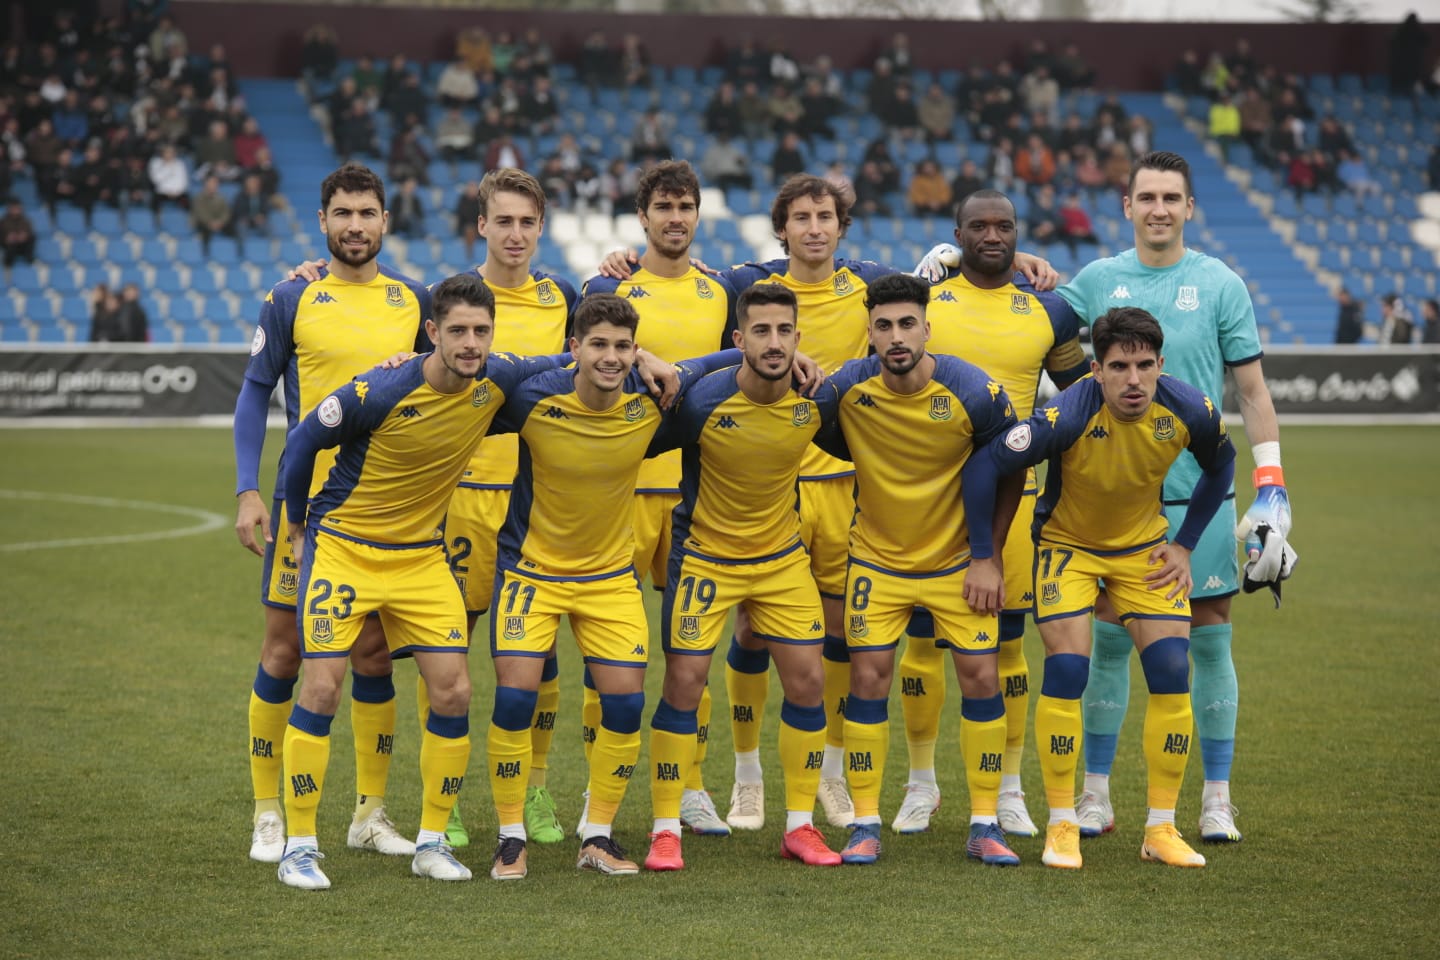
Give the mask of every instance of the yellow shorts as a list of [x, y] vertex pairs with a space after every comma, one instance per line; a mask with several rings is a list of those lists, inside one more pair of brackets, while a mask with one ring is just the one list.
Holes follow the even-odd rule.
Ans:
[[270, 530], [272, 541], [266, 544], [263, 561], [261, 601], [263, 605], [291, 610], [295, 609], [299, 583], [299, 568], [293, 558], [293, 549], [280, 528], [285, 514], [284, 499], [275, 499], [272, 504]]
[[944, 638], [946, 645], [964, 654], [990, 654], [998, 651], [999, 639], [998, 618], [992, 615], [980, 615], [971, 610], [961, 594], [968, 563], [931, 574], [897, 573], [851, 558], [845, 596], [847, 647], [852, 650], [883, 650], [895, 648], [915, 609], [923, 606], [933, 617], [937, 636]]
[[1101, 578], [1110, 602], [1122, 623], [1132, 618], [1190, 620], [1191, 612], [1188, 600], [1179, 597], [1168, 600], [1164, 597], [1169, 589], [1149, 590], [1143, 576], [1157, 568], [1148, 559], [1153, 546], [1121, 555], [1103, 555], [1043, 540], [1036, 548], [1034, 571], [1037, 623], [1092, 613]]
[[464, 605], [440, 544], [400, 548], [373, 545], [307, 529], [305, 558], [301, 565], [300, 594], [304, 603], [297, 611], [302, 657], [345, 657], [358, 636], [365, 616], [378, 612], [392, 656], [408, 655], [417, 650], [467, 652], [468, 638]]
[[571, 628], [586, 663], [645, 667], [649, 630], [639, 582], [632, 569], [591, 579], [567, 579], [540, 577], [504, 567], [496, 573], [495, 608], [491, 614], [490, 639], [492, 656], [545, 657], [554, 647], [561, 615], [568, 615]]
[[749, 615], [753, 634], [757, 639], [792, 644], [818, 644], [824, 641], [823, 617], [818, 590], [811, 575], [809, 559], [803, 547], [798, 546], [778, 556], [751, 562], [725, 562], [685, 553], [672, 555], [669, 582], [662, 603], [662, 642], [665, 651], [687, 654], [712, 654], [724, 635], [730, 608], [743, 603]]
[[1035, 549], [1031, 531], [1037, 499], [1032, 486], [1029, 491], [1021, 498], [1002, 553], [1005, 587], [1004, 613], [1019, 613], [1030, 614], [1034, 611], [1033, 569]]
[[446, 550], [452, 572], [464, 596], [467, 613], [477, 616], [486, 612], [490, 605], [494, 586], [498, 533], [506, 517], [510, 496], [510, 490], [457, 487], [451, 499], [445, 524]]
[[642, 580], [648, 574], [654, 587], [661, 590], [665, 588], [671, 541], [673, 509], [681, 502], [679, 493], [637, 493], [634, 498], [634, 518], [633, 523], [636, 548], [634, 563], [637, 574]]
[[855, 482], [852, 476], [799, 482], [799, 511], [801, 522], [801, 537], [809, 552], [812, 575], [822, 595], [839, 599], [845, 595], [850, 530], [855, 512]]

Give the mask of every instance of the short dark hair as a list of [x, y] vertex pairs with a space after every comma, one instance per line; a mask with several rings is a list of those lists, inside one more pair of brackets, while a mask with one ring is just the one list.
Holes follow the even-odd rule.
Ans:
[[582, 341], [592, 328], [601, 323], [607, 323], [628, 329], [633, 337], [638, 329], [639, 316], [634, 306], [626, 299], [613, 294], [597, 293], [581, 298], [573, 316], [573, 337]]
[[488, 205], [491, 198], [498, 192], [509, 192], [528, 197], [535, 205], [538, 217], [542, 222], [545, 218], [546, 210], [546, 197], [543, 187], [534, 176], [517, 168], [498, 168], [485, 174], [479, 185], [477, 195], [479, 203], [480, 216], [488, 216]]
[[1096, 360], [1102, 363], [1110, 348], [1118, 344], [1127, 350], [1132, 351], [1147, 347], [1152, 349], [1157, 356], [1161, 355], [1164, 341], [1164, 335], [1159, 323], [1148, 311], [1138, 307], [1115, 307], [1096, 319], [1091, 327], [1091, 337]]
[[867, 310], [872, 310], [876, 307], [896, 303], [915, 303], [923, 308], [928, 306], [930, 298], [930, 285], [923, 280], [910, 274], [896, 272], [885, 275], [868, 285], [864, 304]]
[[742, 326], [748, 320], [749, 309], [753, 306], [779, 305], [789, 307], [794, 315], [798, 318], [798, 299], [791, 289], [779, 283], [773, 282], [754, 283], [742, 292], [736, 302], [736, 313], [737, 323]]
[[1001, 200], [1009, 203], [1014, 211], [1014, 204], [1010, 197], [1001, 191], [989, 188], [982, 188], [973, 191], [960, 199], [955, 208], [955, 221], [957, 227], [962, 226], [964, 210], [971, 200]]
[[653, 195], [658, 192], [679, 197], [689, 194], [693, 196], [698, 209], [700, 201], [700, 182], [694, 169], [688, 161], [671, 159], [660, 162], [645, 172], [638, 182], [636, 193], [636, 207], [639, 212], [646, 211]]
[[1127, 187], [1127, 195], [1133, 194], [1135, 182], [1139, 171], [1145, 169], [1167, 172], [1179, 172], [1183, 177], [1186, 197], [1192, 197], [1193, 193], [1190, 167], [1187, 161], [1180, 155], [1169, 151], [1151, 151], [1140, 156], [1133, 162]]
[[785, 181], [772, 202], [771, 215], [773, 232], [788, 256], [788, 244], [783, 235], [791, 204], [802, 197], [809, 197], [817, 201], [827, 196], [833, 197], [842, 237], [851, 223], [850, 201], [842, 189], [824, 178], [810, 174], [800, 173], [792, 176]]
[[493, 320], [496, 310], [496, 301], [492, 291], [480, 276], [472, 271], [449, 277], [431, 289], [432, 317], [438, 327], [453, 307], [460, 305], [484, 308], [489, 311]]
[[358, 194], [373, 193], [379, 202], [381, 209], [385, 209], [386, 194], [382, 179], [368, 167], [357, 163], [346, 163], [325, 178], [321, 186], [321, 211], [327, 210], [330, 202], [336, 193], [341, 191]]

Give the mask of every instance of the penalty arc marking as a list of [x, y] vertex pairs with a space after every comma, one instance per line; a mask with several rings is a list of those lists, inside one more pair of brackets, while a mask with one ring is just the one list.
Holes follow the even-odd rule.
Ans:
[[0, 490], [0, 500], [10, 500], [69, 504], [151, 512], [189, 518], [197, 522], [186, 526], [163, 530], [128, 534], [8, 543], [0, 543], [0, 553], [113, 544], [125, 544], [170, 539], [203, 534], [228, 526], [230, 522], [226, 517], [206, 510], [169, 504], [73, 494], [18, 490]]

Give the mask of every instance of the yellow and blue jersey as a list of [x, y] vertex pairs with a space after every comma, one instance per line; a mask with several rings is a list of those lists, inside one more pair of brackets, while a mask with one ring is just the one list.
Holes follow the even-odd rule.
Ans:
[[[733, 346], [732, 332], [735, 328], [735, 292], [727, 281], [692, 267], [680, 277], [659, 277], [642, 268], [635, 269], [627, 281], [597, 275], [587, 280], [582, 289], [582, 297], [598, 293], [610, 293], [626, 299], [634, 306], [640, 318], [636, 343], [665, 362], [676, 363]], [[673, 451], [643, 462], [635, 493], [654, 494], [671, 494], [679, 492], [681, 471], [679, 451]]]
[[[496, 299], [494, 333], [492, 349], [524, 356], [541, 356], [565, 351], [570, 322], [578, 299], [572, 283], [555, 275], [535, 269], [522, 285], [510, 289], [486, 282]], [[474, 455], [458, 485], [464, 487], [508, 490], [515, 476], [518, 462], [518, 442], [514, 436], [500, 435], [487, 438]]]
[[1218, 409], [1202, 391], [1170, 375], [1161, 375], [1152, 404], [1142, 418], [1134, 422], [1118, 421], [1106, 407], [1099, 383], [1089, 376], [1067, 389], [989, 448], [999, 473], [1009, 474], [1049, 459], [1046, 486], [1037, 503], [1033, 532], [1034, 539], [1076, 547], [1097, 553], [1127, 553], [1165, 542], [1168, 524], [1162, 510], [1162, 490], [1168, 470], [1188, 450], [1206, 476], [1233, 471], [1235, 451]]
[[[349, 283], [328, 272], [315, 282], [298, 279], [278, 284], [265, 296], [244, 377], [267, 394], [282, 380], [288, 430], [294, 428], [321, 400], [356, 375], [389, 356], [410, 351], [427, 351], [431, 348], [422, 323], [430, 313], [430, 295], [425, 286], [380, 263], [376, 277], [367, 283]], [[240, 490], [257, 488], [260, 446], [263, 442], [263, 417], [247, 426], [238, 421], [256, 419], [237, 407], [237, 470]], [[333, 458], [326, 454], [316, 472], [316, 490], [326, 474]], [[239, 434], [257, 430], [260, 436], [243, 440]], [[284, 494], [277, 477], [276, 498]]]
[[[1015, 424], [1013, 409], [1002, 385], [976, 366], [954, 357], [938, 355], [931, 382], [914, 394], [896, 394], [885, 384], [879, 357], [848, 362], [821, 388], [836, 391], [838, 431], [825, 430], [818, 441], [837, 456], [854, 461], [857, 475], [856, 507], [850, 540], [851, 559], [898, 573], [933, 573], [957, 568], [970, 560], [970, 543], [960, 474], [974, 453]], [[982, 527], [989, 530], [988, 516]]]
[[1072, 307], [1056, 293], [1038, 291], [1019, 273], [1008, 284], [991, 290], [974, 286], [957, 270], [932, 287], [927, 316], [932, 332], [926, 348], [932, 353], [955, 355], [981, 368], [1004, 386], [1019, 419], [1028, 418], [1033, 411], [1042, 370], [1047, 371], [1062, 389], [1088, 373], [1088, 361], [1079, 341], [1079, 321]]
[[703, 377], [688, 388], [657, 439], [657, 448], [678, 447], [684, 458], [680, 502], [673, 514], [673, 551], [726, 562], [751, 562], [772, 558], [800, 547], [797, 485], [801, 460], [823, 423], [836, 418], [836, 392], [822, 389], [816, 400], [803, 397], [792, 388], [776, 403], [762, 404], [749, 400], [737, 382], [738, 367], [730, 367]]
[[389, 546], [418, 546], [441, 542], [444, 515], [455, 485], [472, 454], [506, 400], [526, 378], [557, 367], [562, 358], [527, 358], [492, 353], [471, 387], [457, 394], [439, 393], [425, 381], [422, 355], [391, 369], [374, 368], [329, 395], [291, 432], [287, 442], [291, 455], [285, 480], [287, 514], [293, 523], [304, 518], [318, 451], [339, 447], [322, 487], [309, 503], [308, 527], [362, 543]]
[[[868, 312], [863, 303], [869, 283], [896, 270], [874, 262], [836, 258], [833, 275], [818, 283], [803, 283], [789, 274], [789, 258], [783, 258], [761, 263], [749, 263], [733, 267], [721, 274], [739, 293], [755, 283], [778, 282], [795, 292], [798, 302], [798, 325], [801, 332], [800, 350], [819, 364], [827, 374], [835, 373], [845, 362], [863, 358], [869, 353], [868, 330]], [[848, 476], [853, 473], [851, 467], [816, 448], [807, 452], [801, 468], [801, 479], [812, 480]]]

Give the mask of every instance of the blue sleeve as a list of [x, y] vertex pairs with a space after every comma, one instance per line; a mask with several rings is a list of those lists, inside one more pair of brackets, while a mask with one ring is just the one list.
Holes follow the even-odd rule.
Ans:
[[814, 399], [820, 409], [822, 426], [811, 442], [828, 454], [842, 460], [853, 462], [853, 457], [845, 440], [840, 420], [840, 404], [844, 394], [856, 381], [853, 371], [847, 369], [848, 363], [822, 385], [821, 390]]
[[[407, 395], [413, 387], [406, 389], [406, 367], [392, 371], [397, 375], [390, 381], [400, 386], [392, 391], [388, 384], [373, 389], [367, 396], [368, 402], [362, 402], [357, 394], [354, 380], [323, 399], [287, 436], [285, 469], [283, 479], [287, 517], [291, 523], [301, 523], [305, 519], [316, 456], [320, 450], [338, 446], [346, 441], [373, 431], [385, 418], [394, 405], [394, 397]], [[423, 362], [418, 358], [408, 363], [418, 364]], [[376, 370], [366, 377], [375, 379]]]
[[262, 305], [256, 331], [251, 343], [251, 357], [246, 366], [245, 378], [272, 389], [286, 374], [294, 354], [294, 325], [298, 293], [305, 285], [303, 281], [292, 281], [277, 285], [267, 295]]
[[1234, 452], [1232, 444], [1229, 459], [1218, 460], [1203, 472], [1190, 497], [1185, 519], [1174, 539], [1177, 544], [1193, 551], [1205, 529], [1213, 518], [1229, 492], [1234, 479]]
[[852, 260], [846, 259], [840, 261], [836, 266], [847, 268], [858, 276], [868, 284], [873, 282], [883, 276], [899, 272], [906, 272], [874, 261], [864, 260]]
[[421, 319], [416, 335], [414, 352], [419, 353], [430, 352], [434, 347], [426, 328], [426, 321], [433, 319], [433, 300], [430, 287], [413, 282], [410, 287], [415, 294], [419, 303]]
[[726, 322], [717, 348], [721, 350], [729, 349], [735, 345], [734, 334], [738, 329], [737, 305], [738, 295], [730, 283], [722, 278], [715, 278], [715, 282], [720, 286], [727, 300]]
[[730, 348], [675, 364], [680, 377], [682, 392], [692, 382], [698, 378], [725, 368], [738, 365], [743, 359], [743, 353], [739, 349]]
[[718, 276], [730, 285], [737, 294], [744, 291], [757, 282], [766, 282], [779, 273], [783, 273], [785, 268], [785, 260], [774, 260], [761, 264], [752, 262], [733, 266], [727, 270], [721, 272]]
[[236, 464], [236, 495], [249, 490], [258, 490], [258, 475], [267, 424], [269, 397], [272, 391], [253, 380], [245, 379], [237, 399], [234, 418], [233, 433]]
[[584, 282], [580, 296], [587, 297], [599, 293], [615, 294], [621, 281], [607, 276], [597, 274]]
[[286, 436], [286, 465], [284, 477], [285, 502], [287, 521], [297, 524], [304, 523], [308, 506], [308, 498], [317, 454], [322, 447], [319, 430], [310, 428], [312, 418], [308, 417]]
[[993, 460], [982, 449], [976, 451], [961, 469], [961, 490], [972, 557], [979, 559], [988, 559], [994, 555], [993, 532], [993, 519], [999, 475]]
[[549, 276], [560, 290], [566, 302], [566, 329], [565, 336], [567, 344], [573, 330], [573, 318], [580, 298], [573, 285], [567, 280], [551, 275]]
[[987, 449], [1000, 475], [1013, 474], [1063, 453], [1080, 435], [1093, 412], [1102, 404], [1097, 388], [1092, 380], [1084, 382], [1091, 386], [1078, 385], [1068, 388], [1025, 421], [1016, 424], [992, 440]]

